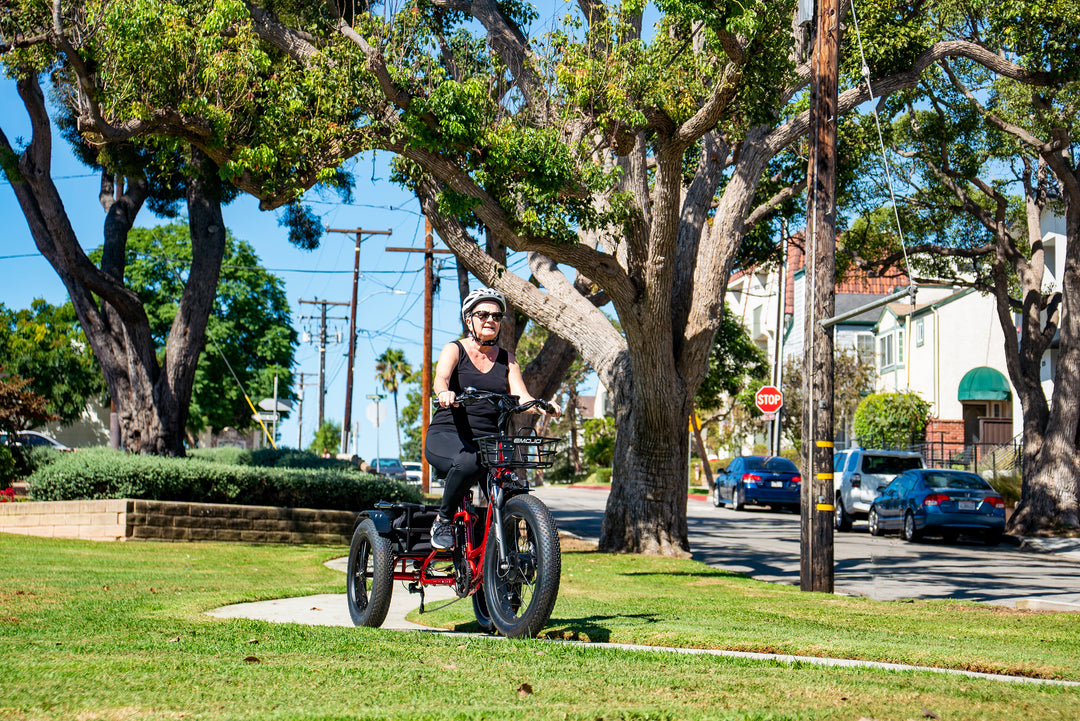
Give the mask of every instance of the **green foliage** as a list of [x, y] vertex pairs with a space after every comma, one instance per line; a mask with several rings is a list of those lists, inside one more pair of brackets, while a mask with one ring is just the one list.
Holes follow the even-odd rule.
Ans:
[[0, 445], [0, 490], [8, 488], [16, 477], [16, 463], [14, 455], [8, 447], [4, 445]]
[[328, 454], [332, 455], [336, 453], [341, 444], [341, 425], [331, 420], [324, 420], [323, 424], [318, 428], [308, 449], [311, 453], [321, 456]]
[[[251, 410], [242, 393], [245, 389], [254, 402], [273, 396], [274, 376], [278, 376], [278, 399], [291, 399], [293, 355], [298, 342], [282, 280], [262, 268], [252, 244], [228, 235], [214, 309], [207, 323], [208, 341], [198, 363], [187, 427], [195, 432], [208, 428], [218, 431], [228, 426], [243, 430], [253, 425]], [[174, 321], [192, 252], [188, 228], [184, 225], [172, 224], [149, 229], [133, 229], [127, 240], [125, 277], [128, 286], [140, 296], [150, 320], [150, 330], [159, 348], [163, 350]], [[100, 261], [100, 248], [91, 257]], [[233, 378], [234, 372], [244, 389]]]
[[586, 419], [583, 424], [583, 431], [584, 441], [582, 450], [584, 458], [589, 465], [603, 467], [612, 465], [616, 434], [615, 421], [612, 417], [597, 418]]
[[873, 447], [904, 447], [920, 440], [930, 417], [931, 405], [913, 392], [905, 393], [879, 393], [869, 395], [859, 403], [854, 415], [854, 433], [864, 446]]
[[13, 436], [18, 430], [24, 430], [54, 418], [47, 410], [47, 399], [29, 389], [30, 381], [6, 373], [0, 365], [0, 431]]
[[252, 465], [252, 452], [242, 448], [225, 446], [213, 448], [195, 448], [187, 451], [187, 457], [207, 462], [229, 465]]
[[362, 510], [380, 499], [419, 502], [419, 493], [406, 484], [352, 470], [263, 468], [254, 466], [238, 466], [192, 459], [177, 459], [128, 454], [102, 449], [91, 449], [69, 454], [38, 470], [28, 479], [29, 493], [34, 500], [58, 500], [124, 498], [352, 510]]
[[89, 347], [71, 303], [54, 306], [41, 299], [35, 299], [30, 309], [10, 310], [0, 304], [0, 353], [5, 371], [28, 380], [27, 390], [47, 399], [46, 411], [66, 425], [79, 419], [90, 398], [103, 396], [105, 388], [100, 368]]
[[695, 397], [695, 407], [704, 410], [719, 409], [727, 400], [734, 399], [746, 409], [754, 409], [753, 393], [770, 378], [770, 366], [766, 353], [751, 340], [748, 330], [725, 303], [722, 320], [710, 353], [708, 371]]
[[308, 469], [326, 469], [324, 470], [355, 468], [355, 466], [347, 461], [334, 458], [325, 458], [306, 451], [284, 448], [265, 448], [252, 452], [251, 457], [251, 465], [259, 467]]
[[[833, 406], [836, 429], [845, 428], [853, 419], [860, 402], [873, 392], [876, 375], [876, 369], [873, 360], [861, 358], [855, 350], [846, 348], [834, 350], [834, 387]], [[803, 413], [803, 358], [792, 358], [785, 364], [783, 378], [784, 408], [781, 417], [782, 432], [796, 449], [801, 449], [802, 417]]]

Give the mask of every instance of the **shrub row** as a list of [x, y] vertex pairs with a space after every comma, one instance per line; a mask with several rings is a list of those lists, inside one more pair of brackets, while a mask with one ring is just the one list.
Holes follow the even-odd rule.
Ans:
[[404, 483], [347, 469], [296, 469], [266, 468], [210, 462], [195, 458], [175, 459], [127, 454], [105, 449], [88, 449], [68, 454], [35, 471], [28, 479], [28, 493], [33, 500], [111, 499], [119, 498], [350, 510], [369, 508], [377, 500], [421, 502], [420, 492]]
[[188, 451], [188, 456], [201, 460], [229, 465], [237, 465], [278, 468], [315, 469], [341, 469], [356, 468], [355, 464], [335, 458], [324, 458], [310, 452], [288, 448], [274, 449], [269, 448], [252, 451], [240, 448], [226, 447], [199, 448]]

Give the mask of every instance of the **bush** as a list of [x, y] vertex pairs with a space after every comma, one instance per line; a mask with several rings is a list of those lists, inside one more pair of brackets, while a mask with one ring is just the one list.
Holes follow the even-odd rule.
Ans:
[[188, 451], [188, 457], [210, 462], [245, 466], [252, 465], [252, 452], [243, 448], [231, 447], [219, 447], [215, 448], [196, 448]]
[[613, 470], [611, 467], [606, 467], [602, 468], [598, 468], [591, 473], [585, 480], [584, 483], [592, 485], [605, 485], [610, 484]]
[[914, 392], [906, 393], [879, 393], [869, 395], [860, 402], [854, 414], [853, 429], [863, 447], [904, 447], [921, 440], [930, 416], [930, 405]]
[[15, 478], [15, 474], [16, 466], [14, 456], [6, 446], [0, 445], [0, 490], [4, 489], [9, 487]]
[[305, 469], [344, 469], [355, 468], [355, 466], [347, 461], [334, 458], [324, 458], [311, 452], [287, 448], [280, 449], [261, 449], [251, 453], [251, 464], [260, 467]]
[[113, 499], [118, 498], [351, 510], [370, 508], [377, 500], [421, 502], [419, 491], [401, 482], [348, 469], [290, 469], [229, 465], [197, 459], [176, 459], [125, 454], [104, 449], [95, 449], [69, 454], [37, 470], [28, 480], [28, 493], [33, 500]]

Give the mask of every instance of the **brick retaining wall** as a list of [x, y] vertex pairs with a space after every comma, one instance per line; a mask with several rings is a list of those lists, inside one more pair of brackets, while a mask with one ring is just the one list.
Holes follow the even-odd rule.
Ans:
[[300, 543], [349, 544], [356, 513], [347, 511], [119, 499], [112, 500], [0, 503], [0, 532], [53, 537], [111, 540], [227, 541], [258, 543]]

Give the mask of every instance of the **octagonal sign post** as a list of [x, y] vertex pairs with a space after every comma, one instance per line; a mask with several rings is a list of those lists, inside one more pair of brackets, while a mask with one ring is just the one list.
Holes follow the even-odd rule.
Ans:
[[755, 395], [755, 405], [766, 415], [766, 419], [770, 419], [783, 407], [783, 395], [781, 391], [774, 386], [766, 385], [759, 389]]

